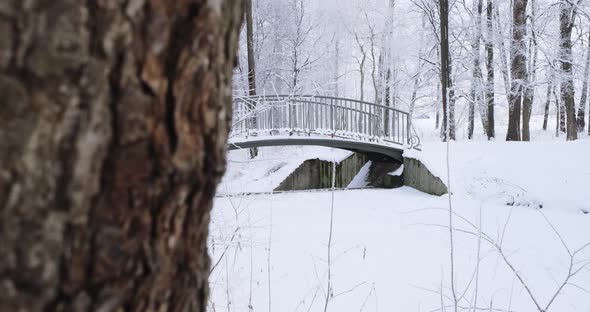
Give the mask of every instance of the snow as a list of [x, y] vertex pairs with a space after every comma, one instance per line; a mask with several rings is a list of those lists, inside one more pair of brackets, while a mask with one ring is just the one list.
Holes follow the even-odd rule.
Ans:
[[402, 164], [399, 168], [392, 172], [388, 173], [389, 175], [394, 176], [401, 176], [403, 173], [404, 169], [404, 165]]
[[[393, 190], [354, 190], [335, 192], [332, 280], [334, 296], [330, 302], [330, 311], [432, 311], [440, 308], [441, 284], [445, 305], [450, 305], [448, 229], [443, 227], [448, 223], [447, 198], [430, 196], [406, 187]], [[218, 240], [210, 250], [214, 263], [219, 260], [225, 247], [230, 247], [210, 278], [212, 290], [211, 311], [247, 311], [251, 292], [253, 311], [269, 311], [269, 273], [272, 311], [323, 311], [327, 271], [326, 259], [331, 196], [329, 192], [297, 193], [249, 196], [240, 198], [216, 198], [211, 233]], [[575, 250], [590, 240], [590, 217], [565, 210], [542, 210], [489, 203], [458, 197], [454, 202], [456, 213], [477, 224], [477, 210], [482, 209], [482, 230], [494, 238], [504, 235], [502, 245], [511, 263], [524, 278], [538, 300], [546, 305], [567, 272], [569, 255], [540, 213], [545, 215], [559, 231], [571, 250]], [[483, 241], [480, 265], [478, 307], [487, 309], [493, 302], [493, 307], [513, 311], [535, 311], [532, 301], [494, 248]], [[477, 248], [477, 236], [457, 233], [455, 237], [455, 260], [457, 287], [459, 294], [466, 293], [460, 305], [467, 306], [473, 301]], [[552, 311], [589, 311], [590, 295], [581, 288], [590, 289], [590, 272], [585, 269], [570, 281], [577, 286], [568, 286], [554, 303]], [[474, 232], [478, 231], [456, 217], [456, 228]], [[590, 260], [590, 250], [585, 250], [575, 261]], [[239, 233], [233, 241], [228, 240], [237, 227]]]
[[[590, 242], [590, 222], [588, 194], [590, 142], [587, 138], [574, 142], [552, 140], [548, 138], [526, 143], [494, 141], [452, 142], [450, 148], [452, 193], [455, 233], [455, 278], [460, 307], [466, 308], [474, 305], [476, 278], [478, 287], [477, 309], [503, 311], [537, 311], [532, 299], [496, 248], [482, 238], [478, 275], [476, 274], [480, 210], [482, 235], [502, 246], [503, 253], [543, 308], [549, 303], [567, 275], [571, 259], [569, 254]], [[258, 159], [248, 162], [245, 151], [230, 152], [228, 172], [221, 187], [223, 192], [238, 193], [248, 190], [267, 193], [247, 196], [217, 197], [214, 204], [209, 249], [215, 267], [210, 277], [211, 290], [210, 311], [324, 311], [328, 271], [327, 256], [332, 193], [328, 191], [273, 194], [268, 193], [306, 159], [343, 160], [350, 152], [318, 147], [263, 148]], [[441, 299], [447, 311], [451, 310], [450, 260], [448, 196], [431, 196], [407, 187], [390, 190], [366, 189], [335, 191], [334, 208], [331, 274], [332, 293], [328, 311], [441, 311]], [[590, 246], [575, 255], [573, 269], [582, 268], [567, 284], [551, 305], [549, 311], [590, 311], [590, 285]], [[421, 151], [406, 152], [406, 156], [416, 157], [446, 183], [446, 144], [426, 140]], [[538, 130], [533, 136], [542, 136]]]
[[[590, 157], [590, 141], [585, 140], [570, 142], [504, 142], [500, 141], [466, 142], [452, 142], [450, 147], [452, 188], [453, 193], [460, 197], [468, 196], [483, 200], [497, 200], [500, 193], [505, 192], [507, 197], [527, 197], [522, 201], [537, 202], [548, 208], [567, 209], [578, 211], [582, 209], [590, 209], [588, 181], [590, 180], [590, 166], [585, 165]], [[419, 158], [433, 174], [440, 177], [446, 184], [446, 145], [442, 143], [430, 143], [424, 146], [423, 152], [407, 151], [406, 156]]]
[[352, 189], [363, 188], [367, 186], [368, 186], [368, 184], [367, 179], [372, 162], [368, 161], [359, 171], [358, 173], [349, 184], [346, 188]]

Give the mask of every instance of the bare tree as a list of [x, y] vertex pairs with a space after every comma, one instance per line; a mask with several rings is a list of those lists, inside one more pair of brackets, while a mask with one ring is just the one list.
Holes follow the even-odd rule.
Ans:
[[374, 103], [381, 104], [381, 86], [380, 79], [378, 75], [378, 69], [381, 57], [376, 56], [376, 35], [374, 26], [369, 25], [370, 33], [370, 38], [371, 72], [371, 78], [373, 86], [374, 94]]
[[[249, 90], [248, 92], [250, 96], [256, 96], [256, 70], [255, 66], [254, 43], [254, 39], [253, 30], [254, 26], [252, 10], [252, 0], [244, 0], [245, 11], [246, 33], [247, 48], [248, 70], [248, 82]], [[249, 149], [249, 154], [251, 159], [255, 158], [258, 154], [258, 149], [254, 147]], [[256, 129], [256, 124], [257, 122], [256, 117], [252, 116], [250, 119], [252, 129]], [[255, 110], [255, 101], [248, 101], [250, 111]]]
[[551, 98], [553, 86], [551, 74], [548, 78], [547, 86], [546, 99], [544, 111], [543, 130], [547, 131], [548, 123], [549, 110], [550, 108]]
[[[314, 39], [312, 35], [315, 26], [307, 10], [306, 4], [306, 0], [290, 0], [288, 7], [291, 11], [292, 19], [292, 25], [287, 25], [290, 29], [286, 35], [286, 39], [288, 50], [288, 56], [290, 76], [288, 86], [288, 92], [291, 94], [297, 94], [304, 88], [301, 84], [302, 74], [309, 69], [321, 59], [319, 56], [315, 56], [312, 50], [308, 47]], [[280, 23], [285, 23], [285, 21], [277, 21]], [[282, 7], [278, 10], [285, 10]]]
[[520, 141], [522, 138], [520, 129], [521, 123], [521, 105], [523, 98], [524, 87], [527, 81], [526, 62], [526, 43], [525, 39], [526, 31], [526, 9], [528, 0], [514, 0], [512, 4], [513, 25], [512, 26], [512, 40], [510, 52], [511, 62], [511, 71], [512, 81], [510, 93], [509, 114], [509, 122], [506, 141]]
[[553, 89], [553, 93], [555, 102], [556, 110], [556, 137], [560, 137], [560, 133], [565, 133], [566, 131], [565, 113], [565, 109], [564, 102], [560, 100], [559, 94], [557, 90], [558, 89], [554, 83]]
[[[383, 49], [380, 57], [381, 61], [380, 73], [382, 83], [383, 101], [386, 106], [396, 106], [392, 104], [392, 80], [396, 79], [392, 75], [392, 60], [391, 45], [394, 28], [393, 30], [394, 15], [394, 11], [396, 3], [396, 0], [389, 0], [388, 5], [387, 17], [385, 25]], [[387, 113], [385, 119], [386, 129], [389, 122], [389, 115]]]
[[365, 44], [360, 38], [358, 32], [354, 32], [354, 36], [357, 44], [360, 51], [360, 60], [358, 57], [354, 57], [357, 61], [359, 67], [360, 83], [360, 100], [363, 101], [364, 99], [364, 92], [365, 70], [365, 65], [367, 57], [367, 53], [366, 49]]
[[19, 1], [3, 2], [0, 21], [10, 20], [14, 22], [6, 35], [19, 45], [0, 45], [0, 55], [10, 55], [0, 63], [0, 121], [0, 273], [0, 311], [205, 311], [208, 298], [208, 280], [210, 261], [207, 251], [208, 221], [214, 193], [225, 168], [225, 151], [231, 113], [231, 82], [243, 12], [243, 1], [78, 1], [54, 0], [40, 5], [25, 5]]
[[455, 140], [454, 108], [453, 101], [454, 94], [451, 77], [451, 62], [449, 50], [449, 25], [448, 21], [449, 15], [449, 5], [448, 0], [440, 0], [439, 5], [440, 31], [440, 45], [441, 67], [440, 73], [441, 77], [442, 104], [443, 108], [443, 130], [442, 137], [443, 141], [451, 140]]
[[493, 0], [487, 0], [486, 14], [487, 36], [485, 42], [486, 56], [487, 56], [486, 60], [487, 82], [486, 86], [487, 126], [486, 133], [489, 140], [495, 137], [495, 128], [494, 107], [495, 103], [494, 62], [494, 48], [493, 44], [494, 40], [493, 19]]
[[522, 141], [530, 141], [530, 120], [532, 112], [532, 108], [534, 103], [534, 98], [536, 79], [536, 70], [538, 58], [538, 49], [537, 45], [535, 24], [536, 14], [536, 0], [530, 0], [530, 26], [529, 30], [530, 32], [528, 50], [528, 62], [526, 79], [527, 80], [524, 92], [523, 103], [522, 128]]
[[511, 85], [510, 68], [508, 64], [508, 58], [507, 51], [504, 39], [503, 29], [502, 29], [498, 6], [494, 6], [494, 25], [496, 29], [499, 54], [500, 64], [501, 64], [500, 69], [502, 76], [506, 97], [506, 102], [510, 107], [511, 97]]
[[[566, 126], [567, 140], [577, 140], [577, 128], [575, 120], [574, 85], [573, 80], [572, 65], [573, 61], [572, 50], [572, 43], [571, 36], [576, 14], [577, 14], [577, 4], [573, 4], [571, 0], [562, 0], [560, 4], [560, 51], [561, 73], [561, 101], [565, 107], [567, 117], [566, 120]], [[580, 0], [578, 4], [582, 1]]]
[[588, 90], [588, 82], [590, 74], [590, 30], [588, 33], [588, 44], [586, 54], [586, 60], [584, 72], [582, 90], [578, 111], [577, 118], [577, 128], [578, 132], [584, 132], [585, 126], [585, 107], [587, 102]]
[[483, 0], [477, 0], [474, 2], [473, 19], [475, 28], [474, 32], [475, 32], [473, 39], [471, 50], [473, 61], [471, 88], [471, 97], [469, 103], [468, 130], [468, 139], [472, 140], [474, 132], [475, 106], [476, 104], [481, 107], [482, 92], [481, 94], [482, 76], [480, 54], [480, 47], [482, 34], [481, 19], [483, 8]]

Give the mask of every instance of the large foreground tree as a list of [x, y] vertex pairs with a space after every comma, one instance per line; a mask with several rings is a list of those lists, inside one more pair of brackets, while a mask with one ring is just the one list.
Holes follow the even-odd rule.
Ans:
[[211, 201], [225, 166], [226, 141], [231, 117], [231, 79], [243, 9], [242, 0], [205, 0], [87, 1], [65, 0], [37, 1], [3, 0], [0, 7], [0, 311], [205, 311], [208, 294], [209, 261], [206, 245]]

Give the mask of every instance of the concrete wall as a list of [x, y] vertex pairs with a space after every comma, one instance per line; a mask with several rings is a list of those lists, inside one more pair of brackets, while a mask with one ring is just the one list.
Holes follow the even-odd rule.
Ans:
[[448, 193], [448, 189], [441, 179], [432, 174], [424, 164], [417, 159], [405, 157], [404, 160], [404, 171], [403, 175], [404, 185], [411, 187], [428, 194], [440, 196]]
[[[378, 188], [395, 188], [403, 185], [411, 187], [428, 194], [439, 196], [446, 194], [449, 190], [440, 178], [433, 175], [423, 163], [413, 158], [404, 158], [404, 170], [401, 176], [388, 175], [399, 168], [402, 164], [394, 160], [377, 155], [355, 153], [336, 165], [335, 187], [340, 188], [346, 188], [365, 164], [371, 160], [371, 165], [367, 178], [368, 186]], [[277, 187], [274, 191], [306, 190], [315, 189], [326, 189], [331, 188], [332, 170], [333, 166], [332, 162], [316, 159], [311, 159], [304, 162]]]
[[[324, 189], [331, 188], [332, 182], [332, 170], [333, 166], [332, 162], [316, 159], [311, 159], [305, 161], [278, 186], [274, 191], [302, 190], [317, 189]], [[340, 188], [344, 188], [349, 184], [363, 166], [368, 160], [367, 155], [355, 153], [350, 156], [336, 165], [335, 187]]]

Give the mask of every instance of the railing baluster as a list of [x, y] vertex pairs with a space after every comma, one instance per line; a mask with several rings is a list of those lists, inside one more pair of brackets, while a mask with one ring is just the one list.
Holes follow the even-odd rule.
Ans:
[[372, 106], [369, 105], [369, 121], [368, 119], [369, 125], [369, 138], [371, 138], [373, 134], [372, 124], [373, 114], [372, 110]]
[[334, 108], [333, 103], [331, 98], [330, 101], [330, 130], [333, 131], [334, 131]]

